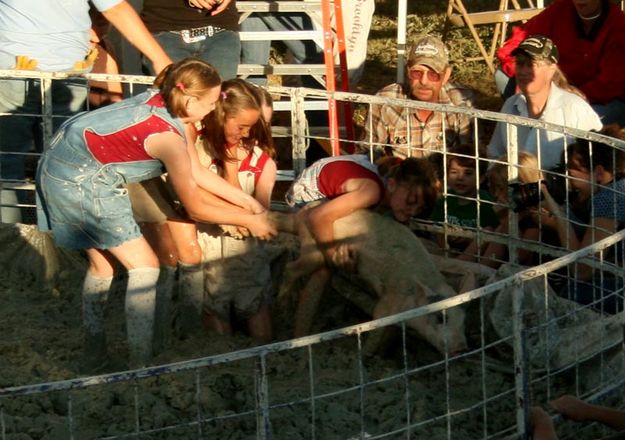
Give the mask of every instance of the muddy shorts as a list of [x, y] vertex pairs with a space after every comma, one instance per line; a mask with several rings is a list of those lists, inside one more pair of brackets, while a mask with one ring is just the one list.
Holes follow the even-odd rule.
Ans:
[[207, 272], [204, 308], [210, 313], [215, 315], [224, 320], [229, 320], [233, 311], [238, 318], [246, 319], [258, 312], [261, 306], [269, 303], [273, 295], [273, 286], [270, 267], [270, 259], [265, 251], [265, 243], [252, 238], [244, 239], [237, 239], [224, 235], [211, 235], [204, 233], [200, 233], [200, 239], [206, 261]]

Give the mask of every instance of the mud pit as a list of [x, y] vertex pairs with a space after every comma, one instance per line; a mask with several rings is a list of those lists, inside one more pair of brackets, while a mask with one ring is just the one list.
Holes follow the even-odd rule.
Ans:
[[[513, 394], [496, 395], [513, 387], [514, 377], [504, 363], [510, 361], [509, 352], [483, 369], [479, 363], [480, 355], [425, 367], [443, 359], [432, 347], [408, 332], [405, 359], [400, 335], [396, 334], [385, 353], [359, 357], [359, 341], [354, 335], [312, 346], [310, 359], [306, 347], [267, 355], [265, 364], [269, 405], [267, 433], [278, 439], [345, 439], [379, 435], [412, 424], [411, 438], [447, 438], [448, 426], [453, 438], [481, 438], [487, 433], [492, 436], [514, 421]], [[154, 430], [138, 437], [150, 439], [213, 438], [257, 438], [256, 385], [256, 361], [248, 359], [144, 380], [95, 386], [82, 390], [54, 392], [38, 395], [0, 398], [1, 424], [7, 439], [70, 439], [70, 429], [76, 439], [104, 438]], [[57, 280], [52, 287], [39, 281], [41, 258], [23, 241], [20, 246], [15, 245], [18, 235], [13, 232], [12, 247], [6, 247], [0, 279], [0, 388], [80, 377], [82, 348], [80, 288], [85, 267], [79, 255], [62, 253]], [[170, 363], [240, 350], [252, 346], [252, 341], [242, 332], [228, 338], [201, 331], [187, 340], [177, 342], [155, 358], [154, 364]], [[123, 311], [124, 279], [119, 278], [110, 296], [107, 319], [111, 365], [106, 372], [120, 371], [127, 367]], [[323, 331], [362, 321], [367, 317], [334, 292], [328, 291], [313, 331]], [[291, 331], [289, 311], [276, 308], [274, 314], [276, 339], [287, 340]], [[565, 390], [571, 377], [554, 378]], [[467, 326], [470, 342], [475, 345], [476, 330]], [[1, 236], [4, 245], [11, 234], [3, 230]], [[406, 438], [405, 431], [385, 438]], [[479, 405], [483, 395], [491, 399], [485, 406]], [[544, 392], [535, 395], [537, 402], [544, 402]], [[311, 395], [316, 396], [313, 413]]]

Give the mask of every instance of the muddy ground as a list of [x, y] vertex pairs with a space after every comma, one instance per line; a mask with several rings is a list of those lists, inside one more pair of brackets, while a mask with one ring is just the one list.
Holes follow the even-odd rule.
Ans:
[[[394, 329], [385, 349], [362, 356], [358, 346], [366, 345], [368, 335], [359, 342], [355, 335], [313, 346], [310, 359], [307, 349], [295, 349], [266, 356], [269, 433], [275, 439], [345, 439], [379, 435], [412, 425], [411, 438], [448, 439], [448, 428], [452, 438], [505, 437], [501, 431], [514, 421], [512, 358], [507, 345], [488, 351], [484, 367], [479, 354], [448, 362], [436, 351], [409, 331], [404, 349], [400, 330]], [[183, 373], [138, 381], [101, 385], [71, 392], [50, 392], [42, 395], [0, 398], [0, 432], [10, 440], [120, 437], [115, 436], [147, 431], [140, 439], [220, 438], [249, 439], [257, 437], [255, 360], [242, 360]], [[75, 378], [90, 374], [82, 366], [82, 345], [80, 288], [85, 266], [81, 254], [60, 252], [50, 246], [50, 241], [0, 228], [0, 239], [6, 250], [0, 280], [0, 388]], [[235, 335], [227, 338], [202, 330], [185, 340], [176, 340], [154, 359], [154, 364], [170, 363], [240, 350], [255, 345], [240, 325]], [[124, 279], [122, 275], [114, 284], [107, 311], [110, 363], [102, 374], [127, 369], [123, 305]], [[367, 320], [367, 316], [331, 289], [327, 293], [313, 331], [324, 331]], [[292, 332], [290, 307], [273, 306], [276, 340], [287, 340]], [[551, 394], [571, 390], [577, 375], [585, 376], [585, 369], [554, 374], [549, 385]], [[480, 344], [476, 310], [468, 311], [467, 335], [473, 349]], [[58, 252], [60, 265], [48, 264], [49, 273], [56, 272], [53, 282], [45, 283], [41, 253]], [[536, 402], [547, 401], [547, 385], [540, 383], [534, 385]], [[383, 438], [407, 438], [404, 431]], [[310, 398], [315, 395], [314, 416]]]
[[[397, 331], [386, 350], [366, 357], [359, 356], [359, 341], [354, 336], [313, 346], [311, 365], [308, 350], [300, 349], [269, 355], [266, 363], [270, 426], [266, 429], [275, 439], [348, 439], [379, 435], [413, 424], [410, 437], [402, 430], [383, 438], [467, 439], [505, 436], [499, 432], [514, 422], [514, 399], [508, 391], [514, 386], [509, 349], [504, 347], [492, 352], [484, 368], [478, 355], [447, 363], [426, 343], [409, 333], [404, 346]], [[128, 383], [97, 386], [84, 390], [14, 398], [0, 397], [0, 438], [14, 440], [47, 439], [88, 439], [127, 434], [153, 429], [162, 429], [136, 438], [150, 439], [240, 439], [257, 438], [254, 361], [247, 360], [201, 369], [198, 374], [185, 373]], [[0, 228], [0, 388], [69, 379], [90, 374], [81, 367], [82, 351], [80, 289], [84, 272], [84, 260], [80, 254], [61, 254], [61, 268], [46, 263], [40, 255], [50, 251], [48, 240], [34, 240]], [[363, 80], [356, 90], [371, 94], [395, 78], [396, 1], [377, 1]], [[160, 364], [230, 352], [254, 346], [241, 326], [232, 338], [201, 331], [186, 340], [178, 340], [153, 360]], [[122, 276], [110, 296], [106, 320], [111, 361], [105, 372], [121, 371], [127, 367], [123, 307], [124, 281]], [[368, 317], [332, 290], [326, 294], [314, 331], [323, 331], [362, 321]], [[408, 33], [442, 33], [446, 1], [409, 2]], [[455, 63], [455, 79], [478, 88], [486, 108], [497, 109], [501, 104], [483, 63]], [[583, 369], [555, 374], [548, 385], [535, 383], [534, 402], [546, 406], [547, 389], [574, 392], [575, 379], [585, 374]], [[473, 55], [477, 49], [464, 30], [453, 30], [451, 43], [452, 59]], [[288, 340], [292, 330], [290, 310], [277, 307], [273, 307], [276, 340]], [[561, 427], [560, 433], [573, 438], [594, 438], [600, 431], [579, 431], [575, 425]], [[469, 326], [471, 345], [479, 345], [479, 332]], [[488, 8], [495, 0], [482, 0], [477, 7]], [[45, 282], [46, 274], [56, 273], [54, 282]], [[311, 398], [315, 396], [313, 417]], [[486, 397], [489, 403], [479, 404]]]

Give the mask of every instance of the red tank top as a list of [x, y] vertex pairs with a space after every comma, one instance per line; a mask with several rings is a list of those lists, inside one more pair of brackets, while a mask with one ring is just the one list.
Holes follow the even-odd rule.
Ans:
[[[145, 150], [145, 142], [149, 136], [160, 133], [169, 132], [180, 134], [177, 128], [165, 120], [156, 115], [151, 115], [147, 119], [140, 121], [121, 130], [109, 134], [101, 135], [91, 130], [85, 131], [84, 136], [87, 147], [96, 159], [103, 164], [151, 160], [155, 160]], [[146, 102], [146, 105], [160, 107], [165, 107], [161, 94], [156, 94]]]
[[344, 193], [343, 188], [344, 183], [349, 179], [369, 179], [374, 181], [380, 186], [380, 194], [384, 194], [384, 184], [378, 175], [374, 172], [367, 169], [355, 162], [346, 160], [339, 160], [324, 165], [319, 174], [318, 179], [318, 187], [320, 192], [330, 199], [340, 196]]

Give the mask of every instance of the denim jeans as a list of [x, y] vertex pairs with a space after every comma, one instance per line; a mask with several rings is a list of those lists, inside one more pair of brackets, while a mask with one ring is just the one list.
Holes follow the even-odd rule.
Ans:
[[[169, 125], [174, 132], [184, 133], [184, 126], [180, 119], [171, 115], [165, 107], [154, 106], [148, 103], [157, 91], [150, 91], [72, 118], [59, 129], [40, 160], [37, 172], [38, 222], [41, 231], [52, 230], [57, 245], [73, 249], [85, 249], [92, 248], [105, 249], [117, 246], [142, 234], [134, 219], [126, 184], [150, 179], [163, 174], [163, 163], [143, 155], [143, 146], [146, 140], [155, 131], [148, 119], [154, 116]], [[88, 131], [101, 134], [96, 141], [87, 142], [83, 134]], [[100, 148], [115, 155], [98, 157]]]
[[[171, 32], [161, 32], [153, 34], [155, 38], [174, 62], [181, 60], [187, 57], [195, 57], [203, 60], [209, 63], [218, 70], [222, 80], [232, 79], [236, 77], [240, 58], [241, 43], [238, 32], [226, 30], [217, 33], [210, 37], [206, 36], [204, 40], [192, 43], [185, 43], [181, 35]], [[153, 76], [155, 72], [151, 64], [144, 58], [144, 65]]]
[[[313, 26], [311, 20], [306, 14], [300, 13], [287, 14], [255, 13], [250, 16], [241, 23], [241, 31], [247, 32], [312, 30]], [[292, 53], [295, 63], [300, 64], [308, 62], [314, 63], [321, 62], [322, 54], [320, 50], [312, 40], [286, 40], [282, 41]], [[242, 41], [241, 46], [241, 64], [267, 64], [269, 59], [271, 41]], [[267, 79], [263, 76], [249, 76], [248, 81], [261, 85], [267, 85]]]
[[[44, 146], [41, 117], [31, 115], [40, 115], [42, 111], [42, 101], [40, 84], [39, 80], [29, 79], [0, 79], [0, 113], [10, 113], [0, 117], [0, 182], [17, 180], [21, 181], [28, 177], [35, 177], [26, 175], [26, 163], [30, 152], [41, 152]], [[84, 109], [87, 96], [86, 81], [81, 79], [52, 81], [52, 115], [57, 116], [52, 119], [54, 132], [68, 116], [70, 116]], [[25, 203], [31, 201], [25, 191], [17, 191], [6, 189], [1, 192], [2, 204]], [[17, 222], [22, 221], [19, 209], [3, 206], [0, 212], [0, 222]]]

